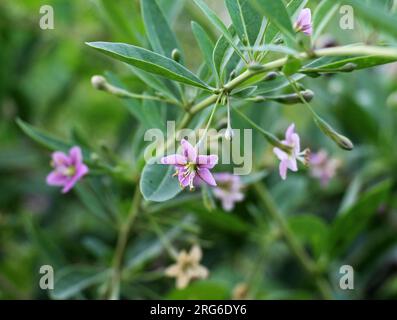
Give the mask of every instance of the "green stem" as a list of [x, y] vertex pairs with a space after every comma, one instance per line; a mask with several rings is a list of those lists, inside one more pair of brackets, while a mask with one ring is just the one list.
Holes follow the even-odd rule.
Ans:
[[315, 263], [312, 260], [307, 254], [289, 227], [283, 216], [275, 204], [273, 199], [267, 189], [263, 184], [257, 183], [253, 186], [263, 205], [267, 210], [271, 216], [278, 225], [281, 231], [286, 243], [304, 269], [314, 280], [318, 290], [324, 299], [332, 299], [332, 295], [330, 287], [326, 280], [318, 273]]
[[253, 128], [262, 133], [265, 138], [268, 142], [274, 146], [279, 148], [288, 153], [292, 152], [292, 148], [284, 144], [278, 139], [273, 135], [262, 128], [254, 122], [248, 117], [243, 113], [236, 108], [232, 110], [237, 113], [240, 117], [250, 124]]
[[128, 241], [129, 235], [131, 231], [134, 222], [139, 210], [141, 198], [141, 195], [139, 187], [137, 187], [134, 194], [130, 210], [127, 217], [127, 221], [123, 222], [120, 228], [112, 266], [112, 274], [109, 293], [109, 298], [113, 300], [119, 299], [120, 291], [120, 284], [123, 265], [124, 254]]
[[[310, 59], [317, 57], [336, 56], [356, 56], [369, 55], [393, 58], [397, 58], [397, 49], [391, 48], [372, 46], [345, 46], [341, 47], [327, 48], [316, 50], [309, 54], [305, 52], [300, 53], [297, 57], [303, 60]], [[286, 57], [264, 64], [260, 70], [247, 70], [224, 86], [224, 89], [230, 92], [254, 76], [265, 73], [272, 70], [277, 69], [283, 66], [287, 63], [288, 59], [289, 58]], [[213, 104], [216, 100], [218, 95], [214, 94], [192, 107], [191, 112], [195, 114]]]

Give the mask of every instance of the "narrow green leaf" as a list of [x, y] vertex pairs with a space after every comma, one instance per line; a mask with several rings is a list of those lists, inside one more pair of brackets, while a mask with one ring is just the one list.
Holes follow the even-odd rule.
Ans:
[[195, 221], [191, 215], [187, 215], [180, 221], [171, 229], [164, 233], [163, 241], [157, 238], [151, 238], [147, 239], [145, 236], [142, 240], [135, 241], [129, 248], [126, 259], [126, 265], [125, 270], [132, 272], [136, 271], [142, 268], [146, 264], [160, 255], [164, 252], [164, 240], [170, 243], [179, 237], [180, 237], [184, 230], [192, 227], [192, 225]]
[[18, 118], [16, 121], [18, 125], [23, 131], [27, 135], [35, 141], [45, 147], [51, 150], [57, 150], [67, 152], [72, 146], [72, 144], [68, 143], [38, 129], [37, 129]]
[[201, 88], [209, 91], [212, 89], [190, 71], [178, 63], [173, 60], [143, 48], [121, 43], [99, 42], [89, 42], [88, 45], [107, 55], [116, 59], [122, 61], [151, 73], [157, 74], [169, 79], [177, 81]]
[[302, 64], [300, 60], [291, 56], [289, 56], [287, 62], [283, 68], [283, 73], [287, 76], [293, 75], [294, 74], [298, 72], [301, 67]]
[[391, 186], [390, 181], [385, 181], [374, 187], [362, 196], [357, 202], [357, 203], [339, 215], [332, 225], [329, 236], [327, 240], [329, 254], [331, 258], [343, 253], [366, 227], [371, 219], [376, 213], [380, 206], [386, 202]]
[[226, 4], [228, 10], [234, 26], [240, 39], [242, 43], [248, 46], [254, 46], [262, 25], [262, 18], [257, 11], [253, 9], [248, 0], [225, 0]]
[[320, 58], [305, 66], [299, 72], [306, 72], [305, 69], [318, 69], [326, 71], [327, 70], [331, 70], [343, 67], [347, 64], [355, 64], [354, 70], [359, 70], [374, 67], [380, 65], [387, 64], [392, 62], [397, 61], [397, 58], [393, 58], [374, 56], [360, 56], [356, 57], [326, 57]]
[[[229, 42], [223, 34], [218, 40], [215, 46], [214, 50], [213, 59], [217, 75], [221, 82], [225, 81], [224, 76], [228, 77], [239, 61], [239, 57], [231, 46]], [[235, 38], [235, 30], [232, 25], [229, 29], [229, 33]]]
[[204, 29], [197, 23], [193, 21], [191, 25], [192, 25], [192, 30], [201, 51], [203, 55], [205, 61], [208, 67], [212, 70], [215, 75], [217, 73], [216, 72], [213, 60], [214, 44]]
[[[290, 86], [290, 84], [288, 80], [283, 77], [279, 77], [274, 80], [270, 81], [262, 82], [257, 85], [257, 89], [255, 92], [256, 95], [261, 95], [272, 92], [280, 90], [289, 86]], [[304, 74], [294, 74], [291, 78], [292, 81], [296, 82], [306, 77]]]
[[305, 244], [309, 244], [314, 254], [318, 258], [322, 254], [325, 249], [326, 245], [327, 237], [329, 232], [329, 228], [324, 221], [316, 216], [310, 215], [296, 215], [288, 218], [288, 223], [293, 234], [301, 241]]
[[89, 211], [99, 219], [107, 224], [112, 224], [113, 222], [109, 213], [102, 202], [98, 197], [98, 194], [94, 190], [94, 185], [88, 181], [84, 183], [80, 183], [75, 186], [74, 189], [81, 202], [82, 202]]
[[174, 167], [160, 164], [147, 164], [144, 169], [140, 181], [140, 187], [142, 194], [146, 200], [156, 202], [163, 202], [169, 200], [173, 198], [182, 191], [177, 178], [172, 176], [175, 172]]
[[[296, 18], [298, 15], [301, 9], [306, 5], [307, 1], [308, 0], [293, 0], [289, 1], [286, 7], [290, 17]], [[277, 36], [279, 32], [279, 28], [273, 23], [269, 23], [268, 27], [266, 32], [265, 43], [271, 43], [274, 41]]]
[[182, 51], [162, 11], [155, 0], [148, 1], [146, 0], [141, 0], [142, 14], [146, 30], [147, 35], [154, 52], [158, 53], [171, 59], [171, 54], [174, 49], [178, 49], [181, 53]]
[[339, 7], [340, 6], [334, 2], [336, 1], [332, 0], [322, 0], [314, 12], [313, 17], [313, 27], [314, 33], [312, 37], [313, 41], [319, 37], [325, 28], [336, 13]]
[[280, 31], [290, 39], [293, 40], [295, 39], [295, 34], [289, 14], [282, 0], [275, 0], [270, 1], [266, 0], [255, 0], [253, 1], [257, 8], [265, 14], [269, 21], [273, 23]]
[[203, 12], [206, 16], [217, 29], [223, 34], [225, 38], [234, 49], [239, 55], [239, 56], [243, 58], [243, 55], [237, 47], [234, 42], [233, 38], [230, 33], [228, 29], [225, 25], [213, 10], [210, 9], [206, 3], [202, 0], [193, 0], [196, 4]]
[[179, 100], [180, 98], [179, 94], [176, 88], [172, 87], [171, 84], [175, 84], [171, 81], [166, 80], [168, 79], [163, 79], [145, 71], [141, 69], [128, 65], [128, 68], [142, 81], [153, 89], [161, 93], [165, 96], [170, 99], [175, 99]]
[[84, 290], [94, 285], [102, 283], [106, 280], [110, 272], [107, 270], [104, 271], [90, 266], [70, 266], [72, 267], [67, 267], [55, 273], [54, 290], [50, 291], [50, 294], [53, 299], [62, 299], [60, 300], [68, 299], [74, 297], [79, 294]]
[[[161, 105], [154, 101], [145, 100], [141, 101], [137, 99], [128, 98], [130, 99], [123, 99], [123, 104], [128, 111], [137, 119], [138, 119], [143, 126], [147, 129], [154, 128], [158, 128], [164, 131], [165, 126], [163, 117], [161, 113]], [[123, 89], [126, 89], [126, 87], [114, 74], [108, 73], [107, 75], [107, 79], [109, 83]]]

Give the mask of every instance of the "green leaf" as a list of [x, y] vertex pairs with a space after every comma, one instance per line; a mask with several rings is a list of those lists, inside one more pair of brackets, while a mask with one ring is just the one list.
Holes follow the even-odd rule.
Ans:
[[247, 186], [253, 184], [262, 180], [268, 175], [268, 172], [265, 170], [261, 170], [263, 171], [256, 172], [249, 175], [241, 176], [240, 181], [241, 179], [242, 184]]
[[94, 285], [102, 283], [106, 280], [110, 272], [107, 270], [103, 270], [89, 266], [70, 266], [55, 272], [54, 290], [50, 291], [50, 294], [53, 299], [61, 299], [59, 300], [69, 299], [79, 294], [84, 290]]
[[233, 25], [242, 43], [249, 46], [254, 46], [262, 25], [262, 17], [253, 9], [248, 0], [225, 0], [226, 4], [228, 10], [233, 23]]
[[68, 143], [38, 129], [37, 129], [18, 118], [16, 121], [18, 125], [26, 135], [27, 135], [35, 141], [45, 147], [51, 150], [57, 150], [61, 151], [66, 152], [72, 147], [72, 143]]
[[[123, 104], [126, 108], [135, 118], [139, 120], [142, 125], [147, 129], [155, 128], [159, 128], [161, 130], [165, 130], [165, 121], [161, 113], [161, 106], [157, 102], [149, 100], [143, 100], [143, 101], [136, 99], [129, 98], [127, 99], [123, 99]], [[114, 75], [110, 73], [107, 74], [107, 79], [109, 83], [123, 89], [127, 89], [125, 85]]]
[[292, 216], [288, 218], [288, 223], [291, 230], [294, 234], [299, 239], [305, 244], [309, 244], [314, 254], [318, 258], [322, 254], [325, 248], [329, 229], [325, 222], [321, 219], [316, 216], [310, 215], [300, 215], [296, 216]]
[[[305, 5], [307, 2], [307, 0], [291, 0], [287, 5], [286, 7], [290, 17], [294, 17], [298, 15], [300, 11]], [[265, 43], [272, 43], [275, 39], [279, 32], [278, 27], [272, 23], [271, 22], [268, 26], [266, 33]]]
[[235, 44], [233, 38], [228, 29], [225, 25], [213, 10], [211, 10], [203, 0], [193, 0], [196, 4], [203, 12], [206, 16], [217, 29], [222, 33], [225, 38], [234, 49], [239, 55], [240, 57], [244, 57], [240, 51]]
[[380, 206], [385, 203], [389, 194], [391, 186], [390, 181], [385, 181], [372, 188], [359, 199], [356, 204], [351, 207], [344, 212], [340, 214], [332, 224], [327, 242], [328, 252], [331, 258], [332, 258], [341, 254], [347, 249], [356, 238], [367, 226], [371, 219], [376, 213]]
[[203, 55], [205, 61], [208, 67], [212, 70], [215, 75], [217, 73], [216, 72], [213, 60], [214, 46], [214, 44], [204, 29], [197, 23], [193, 21], [191, 25], [192, 26], [192, 30], [201, 51]]
[[105, 54], [118, 60], [122, 61], [151, 73], [157, 74], [169, 79], [177, 81], [201, 88], [209, 91], [212, 89], [190, 71], [178, 63], [173, 60], [143, 48], [121, 43], [99, 42], [86, 43], [92, 47]]
[[166, 79], [160, 78], [152, 74], [145, 71], [129, 65], [127, 67], [142, 81], [153, 89], [161, 93], [166, 97], [170, 99], [175, 99], [179, 100], [180, 98], [179, 93], [174, 86], [170, 86], [175, 83]]
[[373, 26], [375, 30], [379, 31], [383, 31], [397, 38], [397, 21], [396, 16], [386, 12], [379, 4], [380, 1], [367, 1], [367, 2], [360, 0], [336, 0], [342, 5], [351, 5], [354, 9], [354, 13], [362, 18]]
[[174, 289], [167, 295], [167, 299], [174, 300], [224, 300], [229, 298], [230, 294], [230, 290], [225, 284], [213, 281], [205, 280], [207, 281], [198, 281], [191, 284], [186, 288], [182, 290]]
[[273, 23], [280, 31], [290, 39], [293, 40], [295, 39], [295, 33], [291, 21], [288, 11], [284, 4], [281, 0], [272, 1], [266, 0], [253, 0], [253, 1], [257, 8], [265, 14], [269, 21]]
[[317, 7], [313, 15], [313, 27], [314, 33], [312, 37], [313, 41], [317, 39], [321, 34], [330, 21], [336, 13], [340, 5], [336, 4], [334, 0], [324, 0], [320, 2], [320, 3]]
[[237, 234], [246, 233], [250, 228], [248, 224], [236, 215], [232, 215], [221, 210], [220, 209], [214, 210], [210, 212], [203, 207], [194, 205], [189, 205], [189, 208], [194, 212], [195, 212], [200, 219], [207, 224], [212, 226], [217, 229], [227, 232]]
[[[257, 85], [257, 89], [255, 93], [255, 94], [260, 95], [280, 90], [286, 87], [290, 86], [290, 84], [288, 80], [284, 77], [279, 77], [271, 81], [262, 82]], [[305, 78], [305, 74], [293, 74], [295, 75], [291, 76], [291, 80], [295, 82], [299, 81], [304, 78]]]
[[[221, 82], [225, 81], [224, 76], [228, 77], [238, 62], [239, 58], [232, 47], [231, 47], [229, 42], [223, 34], [218, 40], [215, 46], [214, 50], [213, 59], [217, 75]], [[229, 32], [233, 38], [235, 35], [235, 31], [233, 26], [229, 27]]]
[[284, 66], [282, 71], [286, 76], [290, 76], [298, 72], [301, 67], [302, 64], [300, 60], [289, 55], [287, 63]]
[[155, 0], [148, 1], [146, 0], [141, 0], [142, 14], [146, 30], [147, 35], [150, 43], [154, 51], [171, 59], [172, 51], [177, 48], [181, 53], [182, 51], [162, 11]]
[[173, 176], [175, 169], [171, 166], [159, 164], [147, 164], [143, 170], [142, 175], [140, 181], [140, 187], [142, 194], [146, 200], [156, 202], [163, 202], [169, 200], [173, 198], [182, 191], [177, 178]]
[[102, 202], [100, 196], [95, 190], [94, 184], [87, 182], [77, 184], [74, 188], [74, 192], [75, 191], [80, 200], [91, 213], [101, 220], [107, 224], [112, 224], [113, 222], [106, 208]]
[[360, 56], [356, 57], [326, 57], [320, 58], [304, 66], [299, 72], [306, 73], [311, 73], [304, 69], [319, 69], [324, 71], [329, 70], [337, 69], [342, 67], [349, 63], [355, 65], [354, 70], [359, 70], [373, 67], [397, 61], [397, 58], [374, 56]]
[[126, 263], [125, 269], [132, 272], [136, 271], [144, 267], [146, 264], [160, 255], [164, 252], [164, 240], [170, 243], [179, 237], [180, 237], [184, 230], [192, 227], [194, 220], [191, 215], [188, 215], [179, 222], [171, 229], [164, 234], [162, 240], [156, 237], [155, 239], [151, 238], [150, 239], [144, 238], [140, 240], [134, 242], [127, 252]]

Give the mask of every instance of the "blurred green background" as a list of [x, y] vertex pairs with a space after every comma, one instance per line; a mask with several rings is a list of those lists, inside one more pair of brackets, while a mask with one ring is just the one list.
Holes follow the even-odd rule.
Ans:
[[[146, 87], [122, 65], [98, 54], [83, 44], [87, 41], [102, 41], [125, 42], [147, 47], [138, 1], [124, 0], [112, 1], [27, 0], [0, 2], [0, 295], [0, 299], [97, 298], [102, 296], [106, 268], [110, 263], [116, 237], [114, 226], [105, 216], [119, 213], [127, 207], [133, 187], [126, 183], [115, 186], [104, 177], [99, 184], [84, 186], [92, 189], [88, 196], [80, 198], [73, 193], [63, 196], [56, 190], [45, 185], [45, 178], [49, 170], [50, 152], [38, 146], [23, 134], [14, 121], [18, 117], [57, 136], [86, 143], [94, 148], [106, 148], [128, 160], [134, 152], [137, 123], [119, 99], [92, 89], [90, 82], [91, 75], [111, 71], [127, 82], [134, 92], [142, 92]], [[350, 207], [357, 211], [339, 230], [344, 233], [354, 235], [348, 245], [330, 259], [323, 261], [337, 298], [397, 298], [397, 213], [396, 209], [397, 153], [397, 66], [389, 66], [354, 73], [305, 80], [305, 85], [316, 93], [313, 106], [343, 133], [350, 137], [357, 147], [352, 153], [340, 151], [322, 135], [299, 106], [273, 107], [264, 112], [251, 107], [248, 112], [264, 126], [279, 132], [294, 120], [305, 144], [316, 150], [323, 148], [342, 161], [343, 165], [328, 187], [324, 188], [305, 171], [290, 175], [287, 182], [280, 182], [271, 150], [260, 140], [256, 146], [256, 167], [268, 169], [270, 173], [265, 180], [285, 216], [297, 217], [296, 227], [303, 243], [309, 246], [339, 213]], [[181, 244], [188, 243], [192, 237], [200, 239], [204, 249], [204, 263], [212, 272], [209, 280], [195, 283], [183, 291], [175, 291], [172, 280], [163, 278], [158, 270], [169, 263], [160, 251], [155, 228], [144, 219], [137, 221], [136, 233], [127, 252], [127, 272], [122, 296], [126, 298], [232, 298], [235, 287], [242, 283], [250, 286], [249, 298], [265, 299], [278, 298], [316, 298], [311, 279], [305, 275], [280, 239], [277, 227], [265, 217], [253, 192], [246, 190], [246, 200], [232, 213], [217, 211], [209, 213], [195, 196], [181, 206], [154, 217], [167, 236]], [[161, 5], [186, 52], [188, 68], [196, 69], [202, 59], [190, 29], [190, 20], [200, 21], [215, 38], [217, 33], [189, 1], [161, 0]], [[327, 30], [341, 44], [357, 41], [377, 41], [377, 34], [361, 24], [353, 31], [341, 31], [334, 20]], [[56, 275], [63, 275], [61, 284], [70, 289], [49, 294], [39, 288], [39, 267], [45, 264], [53, 265]], [[339, 267], [345, 264], [354, 265], [356, 290], [351, 291], [339, 290]], [[55, 30], [39, 29], [40, 7], [45, 4], [53, 5], [55, 15]], [[228, 20], [222, 1], [211, 1], [212, 6]], [[386, 197], [366, 193], [379, 182]], [[355, 235], [355, 229], [360, 223], [366, 207], [371, 218], [359, 227], [360, 234]], [[321, 220], [306, 218], [311, 213]]]

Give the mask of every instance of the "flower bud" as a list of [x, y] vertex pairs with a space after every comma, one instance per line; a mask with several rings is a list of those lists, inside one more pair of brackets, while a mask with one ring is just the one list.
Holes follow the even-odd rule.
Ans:
[[263, 80], [264, 81], [271, 81], [277, 78], [278, 77], [278, 73], [273, 71], [274, 72], [269, 72], [265, 77]]
[[354, 146], [352, 142], [346, 137], [336, 132], [331, 126], [318, 116], [317, 115], [314, 119], [314, 120], [316, 124], [323, 132], [325, 134], [330, 138], [341, 148], [349, 151], [353, 150]]
[[250, 100], [255, 103], [258, 103], [263, 102], [267, 100], [264, 96], [256, 96], [250, 99]]
[[180, 52], [179, 50], [175, 48], [175, 50], [174, 48], [171, 54], [173, 60], [177, 62], [180, 62], [181, 56]]
[[348, 63], [346, 64], [340, 68], [340, 71], [345, 72], [350, 72], [354, 71], [357, 67], [357, 64], [352, 63]]
[[106, 90], [107, 81], [106, 80], [103, 76], [98, 75], [94, 75], [91, 79], [91, 83], [94, 88], [98, 90]]
[[284, 43], [284, 40], [281, 38], [277, 38], [274, 43], [275, 45], [279, 45]]
[[302, 103], [302, 97], [306, 102], [310, 102], [313, 99], [314, 95], [313, 91], [309, 90], [304, 90], [306, 91], [301, 91], [300, 94], [295, 93], [291, 94], [288, 94], [270, 98], [270, 96], [268, 99], [284, 104], [293, 104]]
[[232, 128], [230, 127], [228, 127], [225, 132], [225, 135], [224, 136], [227, 141], [231, 141], [232, 140], [234, 136], [234, 132]]

